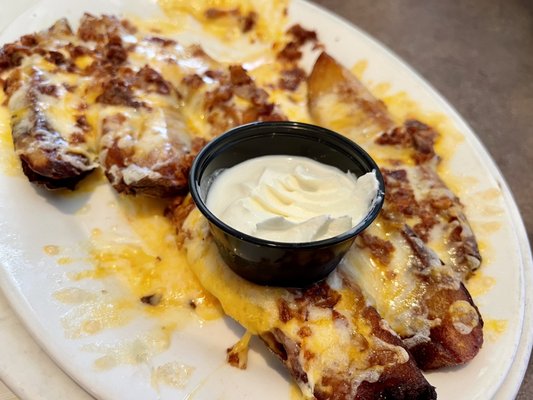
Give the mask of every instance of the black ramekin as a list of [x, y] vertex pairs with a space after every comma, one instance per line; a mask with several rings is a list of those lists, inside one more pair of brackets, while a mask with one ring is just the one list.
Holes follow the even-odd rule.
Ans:
[[[382, 206], [384, 197], [384, 184], [382, 175], [372, 158], [359, 146], [347, 138], [322, 127], [296, 122], [258, 122], [237, 127], [218, 137], [206, 145], [194, 160], [190, 173], [189, 186], [192, 197], [198, 208], [208, 220], [213, 238], [223, 259], [232, 270], [244, 278], [257, 284], [290, 287], [304, 287], [325, 278], [335, 268], [352, 244], [356, 236], [368, 226], [377, 216]], [[266, 155], [290, 155], [307, 157], [352, 173], [359, 176], [374, 170], [379, 184], [378, 192], [366, 217], [353, 228], [337, 236], [319, 241], [299, 243], [276, 242], [251, 236], [236, 230], [218, 219], [206, 206], [207, 194], [215, 172], [228, 168], [249, 159]]]

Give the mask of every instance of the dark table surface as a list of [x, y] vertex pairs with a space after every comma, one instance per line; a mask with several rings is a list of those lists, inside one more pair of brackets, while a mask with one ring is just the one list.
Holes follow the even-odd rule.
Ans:
[[[528, 233], [529, 242], [533, 244], [533, 180], [530, 176], [533, 165], [533, 0], [465, 0], [461, 1], [417, 0], [314, 0], [319, 4], [350, 21], [386, 45], [426, 78], [459, 112], [472, 127], [499, 167], [510, 187], [520, 210]], [[519, 400], [533, 399], [533, 363], [532, 359], [517, 398]]]

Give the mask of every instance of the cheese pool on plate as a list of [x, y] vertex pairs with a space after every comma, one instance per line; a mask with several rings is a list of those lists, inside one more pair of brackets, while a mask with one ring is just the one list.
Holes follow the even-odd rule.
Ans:
[[217, 218], [237, 230], [249, 235], [278, 242], [310, 242], [331, 238], [349, 230], [360, 222], [367, 215], [378, 190], [378, 182], [374, 171], [359, 177], [350, 172], [344, 172], [339, 169], [305, 157], [282, 155], [270, 155], [251, 159], [217, 173], [207, 195], [207, 206]]

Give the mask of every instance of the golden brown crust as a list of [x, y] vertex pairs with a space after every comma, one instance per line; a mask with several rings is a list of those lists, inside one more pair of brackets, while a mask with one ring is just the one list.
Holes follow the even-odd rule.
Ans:
[[[461, 283], [461, 287], [457, 290], [440, 290], [433, 294], [428, 300], [428, 306], [431, 318], [442, 318], [442, 323], [431, 329], [431, 342], [421, 343], [410, 348], [410, 350], [416, 360], [419, 367], [425, 370], [430, 370], [467, 363], [477, 355], [483, 343], [483, 320], [479, 312], [466, 288]], [[462, 333], [454, 327], [454, 315], [450, 310], [456, 302], [462, 301], [471, 305], [478, 318], [478, 322], [471, 332], [467, 334]]]
[[328, 120], [323, 117], [319, 103], [325, 95], [330, 94], [336, 97], [338, 102], [349, 104], [354, 107], [351, 111], [351, 129], [358, 129], [365, 135], [371, 136], [394, 128], [395, 126], [383, 102], [373, 96], [363, 84], [325, 52], [322, 52], [316, 61], [308, 80], [308, 102], [312, 117], [321, 125], [328, 126]]
[[43, 185], [49, 189], [65, 188], [74, 189], [75, 185], [85, 176], [97, 167], [94, 162], [95, 154], [78, 154], [72, 150], [79, 141], [84, 139], [85, 133], [83, 127], [78, 127], [77, 135], [70, 134], [68, 138], [53, 128], [45, 113], [46, 107], [43, 103], [44, 99], [59, 96], [55, 86], [44, 83], [42, 75], [38, 70], [34, 70], [25, 87], [19, 87], [20, 94], [9, 103], [13, 113], [17, 110], [25, 110], [21, 117], [13, 122], [13, 135], [15, 150], [19, 155], [24, 172], [30, 181]]

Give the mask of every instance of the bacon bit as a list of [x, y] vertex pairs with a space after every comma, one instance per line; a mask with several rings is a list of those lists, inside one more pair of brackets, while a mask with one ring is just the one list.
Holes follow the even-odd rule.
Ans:
[[54, 97], [58, 97], [58, 88], [56, 85], [50, 84], [41, 84], [36, 88], [40, 91], [39, 92], [45, 95]]
[[113, 36], [120, 36], [120, 31], [123, 29], [130, 33], [135, 33], [136, 28], [134, 27], [126, 21], [119, 21], [116, 17], [105, 15], [99, 18], [95, 17], [89, 13], [85, 13], [81, 19], [77, 34], [79, 38], [85, 41], [93, 41], [98, 43], [102, 43], [109, 38]]
[[341, 295], [337, 292], [331, 289], [331, 288], [327, 283], [323, 282], [319, 282], [307, 288], [302, 292], [302, 296], [296, 299], [296, 301], [303, 302], [308, 302], [317, 307], [323, 308], [327, 308], [331, 309], [341, 300]]
[[289, 321], [293, 318], [293, 313], [285, 299], [279, 299], [277, 303], [278, 307], [279, 318], [283, 323], [287, 323]]
[[431, 128], [417, 121], [407, 121], [406, 123], [408, 130], [412, 131], [413, 139], [413, 144], [416, 151], [414, 157], [416, 164], [421, 164], [429, 161], [433, 159], [437, 156], [434, 150], [434, 144], [438, 134]]
[[73, 132], [69, 137], [69, 143], [74, 144], [86, 143], [86, 139], [83, 133], [77, 132]]
[[120, 37], [115, 35], [110, 38], [108, 42], [105, 46], [105, 59], [113, 66], [118, 66], [126, 62], [128, 57], [128, 54], [126, 50], [123, 46], [122, 41]]
[[80, 45], [73, 46], [71, 45], [66, 47], [69, 52], [71, 57], [75, 59], [76, 58], [87, 55], [92, 55], [96, 52], [84, 46]]
[[31, 54], [30, 48], [21, 45], [17, 43], [10, 43], [3, 46], [0, 50], [0, 73], [6, 70], [16, 67], [20, 65], [24, 57]]
[[103, 83], [103, 93], [99, 95], [96, 99], [97, 102], [110, 105], [122, 105], [135, 108], [142, 107], [144, 103], [134, 100], [131, 85], [121, 78], [113, 78]]
[[23, 35], [20, 39], [20, 41], [23, 46], [30, 47], [34, 47], [38, 45], [39, 43], [39, 39], [37, 35], [35, 34], [26, 34], [28, 35]]
[[415, 153], [411, 156], [417, 164], [423, 164], [437, 157], [434, 150], [434, 144], [438, 134], [430, 127], [416, 120], [407, 120], [402, 127], [397, 127], [388, 132], [385, 132], [376, 139], [376, 143], [382, 145], [398, 145], [407, 148], [411, 148]]
[[429, 234], [431, 230], [438, 222], [437, 218], [435, 217], [436, 213], [427, 206], [427, 203], [423, 203], [420, 208], [418, 215], [421, 221], [413, 226], [413, 229], [418, 236], [425, 242], [427, 243], [429, 239]]
[[281, 76], [278, 83], [280, 87], [285, 90], [294, 91], [297, 89], [301, 82], [306, 79], [306, 74], [304, 70], [298, 67], [289, 70], [285, 70], [281, 72]]
[[442, 197], [430, 199], [430, 201], [431, 207], [437, 210], [444, 210], [448, 209], [453, 206], [454, 202], [451, 198], [446, 196], [442, 196]]
[[156, 306], [161, 303], [162, 298], [162, 294], [158, 293], [154, 293], [146, 296], [141, 297], [140, 299], [142, 303], [152, 306]]
[[135, 86], [143, 89], [147, 91], [154, 91], [160, 94], [166, 95], [170, 93], [171, 89], [171, 84], [164, 79], [160, 74], [160, 73], [153, 69], [148, 66], [144, 66], [141, 70], [139, 70], [136, 76]]
[[22, 86], [21, 76], [21, 72], [19, 69], [15, 69], [3, 82], [3, 89], [8, 98], [10, 98], [12, 94]]
[[304, 326], [299, 329], [297, 334], [302, 338], [308, 337], [312, 335], [312, 331], [310, 327], [308, 326]]
[[210, 91], [205, 94], [205, 102], [206, 108], [210, 111], [217, 106], [230, 100], [233, 96], [233, 92], [230, 86], [226, 85], [221, 86], [216, 88]]
[[203, 79], [198, 75], [196, 74], [186, 75], [182, 80], [182, 83], [190, 88], [195, 90], [202, 86], [204, 83]]
[[317, 35], [315, 31], [311, 31], [304, 29], [301, 25], [297, 24], [288, 29], [287, 33], [293, 37], [293, 40], [287, 43], [283, 49], [277, 55], [278, 59], [287, 60], [285, 61], [294, 62], [300, 59], [303, 53], [300, 51], [300, 47], [309, 41], [317, 42]]
[[363, 233], [358, 237], [360, 237], [365, 247], [369, 249], [373, 256], [377, 258], [382, 264], [386, 265], [390, 263], [392, 257], [392, 253], [396, 250], [395, 249], [394, 245], [389, 241], [384, 240], [376, 236], [367, 233]]
[[225, 351], [227, 351], [227, 362], [234, 367], [239, 368], [240, 360], [239, 354], [231, 351], [233, 349], [229, 348]]
[[336, 310], [333, 309], [332, 312], [332, 317], [334, 321], [340, 321], [347, 322], [347, 320], [345, 316]]
[[300, 45], [296, 42], [292, 41], [288, 43], [287, 43], [283, 49], [278, 53], [277, 58], [291, 62], [297, 61], [301, 58], [302, 54], [300, 50]]
[[291, 35], [295, 38], [297, 44], [301, 45], [309, 41], [317, 41], [318, 39], [316, 32], [314, 31], [307, 30], [300, 25], [299, 24], [295, 24], [287, 30], [287, 33]]
[[250, 11], [241, 21], [241, 30], [243, 33], [247, 33], [253, 29], [257, 22], [258, 16], [256, 12], [252, 11]]
[[230, 77], [230, 82], [234, 85], [244, 85], [253, 83], [253, 82], [252, 78], [248, 75], [246, 70], [240, 65], [232, 65], [229, 67]]
[[391, 131], [382, 133], [376, 140], [376, 143], [382, 145], [401, 145], [406, 147], [411, 145], [412, 141], [410, 136], [409, 136], [407, 131], [401, 127], [395, 127]]
[[83, 115], [81, 115], [76, 118], [76, 126], [82, 130], [82, 131], [87, 132], [90, 130], [90, 126], [85, 116]]
[[[382, 169], [383, 176], [386, 182], [389, 186], [394, 187], [400, 186], [401, 183], [408, 183], [407, 175], [407, 171], [404, 169], [391, 170], [387, 169]], [[398, 181], [399, 182], [394, 182], [394, 181]]]
[[304, 352], [304, 359], [307, 361], [309, 361], [313, 359], [316, 355], [309, 350], [307, 349], [305, 349]]
[[63, 65], [66, 63], [66, 59], [64, 55], [60, 52], [56, 51], [49, 51], [46, 60], [58, 66]]

